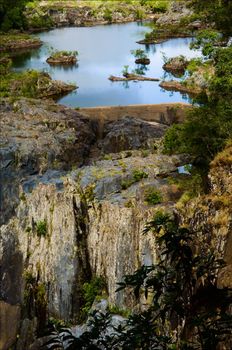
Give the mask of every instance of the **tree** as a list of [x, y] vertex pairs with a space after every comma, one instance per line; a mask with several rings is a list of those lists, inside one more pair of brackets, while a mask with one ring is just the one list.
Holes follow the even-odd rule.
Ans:
[[25, 23], [26, 23], [23, 13], [24, 8], [27, 1], [28, 0], [0, 0], [0, 23], [1, 23], [0, 27], [3, 31], [7, 31], [10, 29], [21, 29], [25, 27]]
[[215, 23], [216, 28], [221, 31], [226, 35], [231, 35], [232, 31], [232, 4], [231, 0], [192, 0], [191, 4], [196, 12], [200, 12], [206, 19], [207, 21], [211, 23]]

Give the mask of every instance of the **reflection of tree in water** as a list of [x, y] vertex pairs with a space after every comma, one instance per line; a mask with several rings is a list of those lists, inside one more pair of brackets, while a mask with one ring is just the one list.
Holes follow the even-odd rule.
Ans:
[[145, 44], [145, 51], [146, 53], [150, 53], [155, 54], [156, 52], [156, 45], [152, 44]]
[[61, 65], [53, 66], [53, 70], [60, 70], [58, 71], [62, 70], [66, 72], [68, 71], [72, 71], [76, 70], [79, 66], [79, 65], [77, 62], [76, 64], [66, 65]]
[[141, 75], [145, 75], [145, 73], [150, 69], [145, 65], [137, 65], [137, 66], [132, 72], [135, 74]]
[[17, 65], [25, 65], [27, 61], [28, 61], [32, 58], [38, 59], [39, 60], [41, 56], [40, 54], [40, 50], [38, 49], [23, 49], [16, 52], [15, 52], [10, 55], [12, 58], [13, 62]]
[[122, 85], [125, 89], [129, 89], [129, 82], [128, 81], [124, 81], [123, 80]]

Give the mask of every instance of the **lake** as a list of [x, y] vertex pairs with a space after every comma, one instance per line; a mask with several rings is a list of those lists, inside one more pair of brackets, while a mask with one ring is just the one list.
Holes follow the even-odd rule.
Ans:
[[[159, 87], [159, 82], [112, 82], [107, 79], [111, 75], [120, 76], [125, 65], [129, 65], [129, 71], [136, 69], [135, 59], [130, 50], [141, 48], [145, 50], [151, 61], [145, 74], [147, 76], [163, 79], [165, 73], [162, 67], [163, 63], [163, 55], [170, 57], [177, 56], [181, 54], [190, 58], [200, 55], [188, 48], [192, 38], [182, 38], [172, 39], [160, 44], [147, 46], [136, 44], [136, 41], [143, 39], [145, 32], [150, 30], [145, 24], [133, 22], [134, 23], [105, 25], [90, 27], [82, 27], [60, 28], [41, 33], [34, 35], [39, 37], [44, 43], [41, 48], [24, 53], [17, 54], [13, 60], [13, 69], [18, 70], [34, 69], [47, 71], [53, 78], [67, 82], [75, 83], [79, 88], [75, 91], [58, 100], [59, 103], [69, 106], [76, 107], [86, 107], [112, 105], [147, 104], [151, 104], [173, 102], [188, 102], [188, 97], [178, 92], [169, 92], [164, 90]], [[50, 66], [45, 62], [52, 50], [77, 50], [79, 53], [77, 66], [68, 67], [60, 66]]]

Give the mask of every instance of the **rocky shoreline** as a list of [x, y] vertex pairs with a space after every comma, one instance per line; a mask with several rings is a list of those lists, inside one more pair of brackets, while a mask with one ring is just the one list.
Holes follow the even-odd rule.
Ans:
[[43, 42], [38, 38], [31, 38], [29, 35], [25, 34], [15, 34], [17, 35], [9, 34], [2, 34], [4, 35], [0, 35], [0, 52], [10, 51], [11, 52], [15, 50], [32, 49], [38, 48], [42, 46]]
[[37, 31], [38, 27], [55, 28], [69, 26], [74, 26], [78, 27], [102, 25], [112, 23], [126, 23], [136, 21], [157, 19], [159, 15], [153, 13], [144, 6], [130, 4], [126, 4], [122, 2], [116, 2], [109, 6], [109, 4], [103, 2], [93, 6], [73, 4], [73, 6], [68, 6], [68, 4], [64, 2], [56, 6], [56, 3], [51, 7], [50, 3], [45, 1], [35, 8], [26, 7], [25, 16], [27, 17], [28, 25], [31, 31]]

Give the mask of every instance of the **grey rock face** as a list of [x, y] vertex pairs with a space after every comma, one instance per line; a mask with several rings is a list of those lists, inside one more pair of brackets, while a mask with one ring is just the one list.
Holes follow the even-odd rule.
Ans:
[[48, 169], [66, 169], [74, 166], [80, 166], [88, 155], [91, 145], [95, 139], [95, 134], [91, 122], [82, 119], [79, 113], [72, 110], [66, 109], [51, 102], [42, 102], [34, 100], [29, 101], [25, 99], [14, 103], [10, 103], [5, 100], [0, 104], [0, 124], [1, 130], [0, 141], [1, 145], [0, 158], [0, 176], [1, 180], [0, 195], [1, 223], [5, 222], [14, 214], [14, 210], [19, 201], [19, 189], [21, 180], [27, 176], [40, 173], [41, 175]]
[[126, 150], [145, 148], [150, 148], [155, 139], [161, 138], [167, 128], [167, 126], [159, 124], [152, 125], [151, 123], [147, 122], [127, 116], [117, 121], [108, 123], [105, 128], [103, 138], [101, 145], [104, 154], [105, 153], [118, 152]]
[[186, 7], [186, 3], [183, 1], [172, 1], [169, 8], [169, 11], [162, 16], [157, 20], [157, 24], [164, 26], [167, 25], [175, 25], [180, 23], [181, 19], [187, 16], [189, 16], [193, 14], [192, 10]]
[[[162, 135], [164, 128], [128, 118], [107, 125], [100, 144], [96, 138], [97, 132], [96, 123], [83, 118], [77, 111], [50, 103], [24, 99], [14, 103], [4, 100], [0, 105], [0, 113], [2, 126], [1, 141], [1, 180], [2, 192], [1, 197], [2, 223], [0, 237], [0, 266], [1, 299], [11, 305], [23, 305], [28, 298], [32, 302], [27, 308], [34, 308], [36, 303], [35, 290], [31, 281], [29, 289], [25, 289], [31, 279], [36, 281], [36, 286], [44, 290], [48, 315], [67, 320], [76, 320], [82, 304], [81, 289], [84, 282], [90, 281], [92, 276], [102, 276], [106, 282], [109, 295], [109, 303], [116, 304], [120, 307], [133, 307], [136, 301], [129, 292], [114, 292], [125, 274], [131, 273], [143, 262], [147, 263], [155, 261], [155, 242], [152, 234], [142, 235], [144, 225], [153, 215], [155, 210], [163, 206], [169, 208], [173, 202], [170, 194], [156, 207], [148, 205], [144, 199], [144, 191], [150, 187], [159, 188], [166, 193], [167, 180], [159, 178], [176, 171], [181, 162], [180, 158], [152, 154], [141, 157], [140, 151], [131, 151], [131, 157], [97, 161], [90, 165], [84, 165], [94, 144], [107, 152], [148, 146], [148, 142], [153, 142]], [[21, 334], [33, 333], [36, 326], [34, 319], [36, 312], [31, 312], [31, 320], [22, 324]], [[19, 346], [19, 350], [27, 346], [29, 340], [24, 337]], [[123, 134], [124, 144], [117, 146]], [[136, 178], [134, 173], [147, 175]]]

